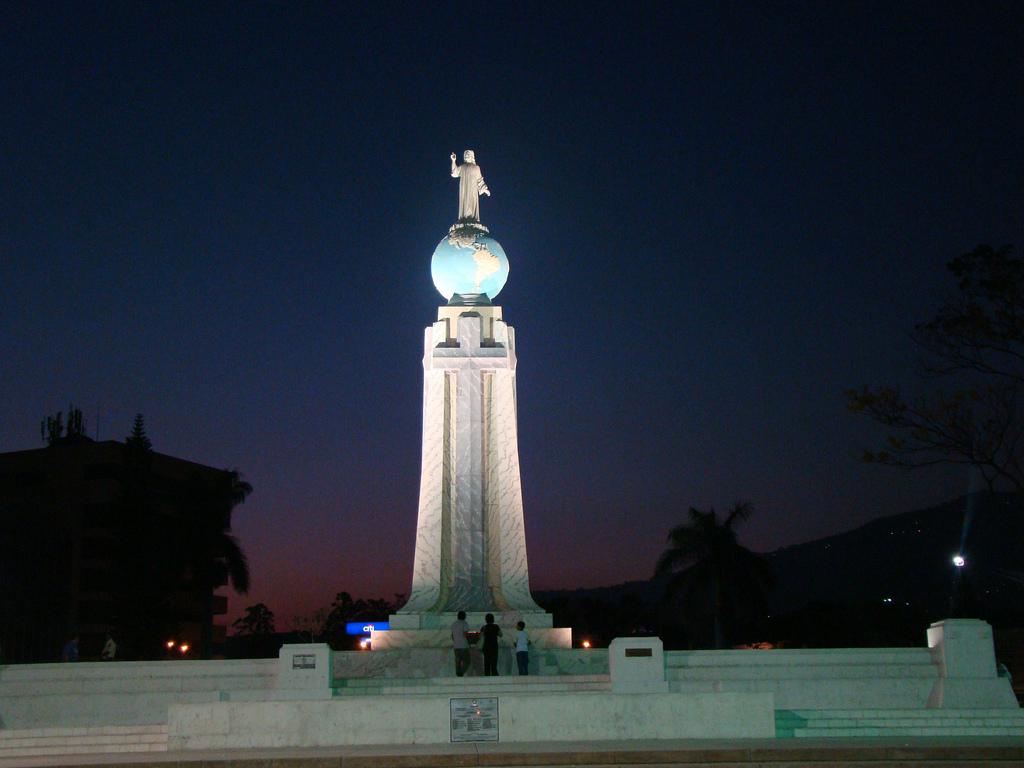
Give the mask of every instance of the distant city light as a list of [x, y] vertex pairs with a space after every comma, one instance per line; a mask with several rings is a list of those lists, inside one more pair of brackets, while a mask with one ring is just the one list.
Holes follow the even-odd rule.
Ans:
[[175, 642], [173, 639], [169, 639], [171, 640], [166, 641], [166, 646], [169, 650], [175, 646]]
[[370, 647], [370, 641], [367, 637], [360, 640], [359, 645], [360, 648], [365, 650]]
[[964, 567], [965, 563], [965, 560], [963, 556], [959, 554], [953, 556], [952, 561], [954, 565], [959, 568]]
[[887, 597], [883, 598], [883, 600], [884, 603], [891, 603], [893, 602], [893, 598], [891, 597]]
[[179, 648], [182, 655], [186, 654], [188, 651], [190, 647], [187, 643], [182, 643]]
[[583, 648], [590, 648], [591, 644], [589, 640], [583, 640], [581, 644]]

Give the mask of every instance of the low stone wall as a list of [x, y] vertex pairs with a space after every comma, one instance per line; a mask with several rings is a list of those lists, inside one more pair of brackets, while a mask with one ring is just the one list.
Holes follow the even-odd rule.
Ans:
[[977, 619], [949, 619], [934, 623], [927, 631], [928, 648], [866, 649], [813, 649], [671, 652], [665, 654], [665, 671], [670, 691], [682, 693], [719, 692], [761, 692], [773, 694], [777, 709], [867, 710], [886, 709], [1016, 709], [1018, 705], [1008, 680], [997, 675], [991, 626]]
[[903, 649], [846, 649], [742, 650], [666, 652], [666, 677], [671, 691], [682, 693], [717, 692], [761, 692], [774, 694], [777, 709], [925, 708], [938, 678], [938, 670], [927, 647]]
[[[451, 648], [393, 648], [385, 650], [338, 652], [333, 654], [333, 679], [338, 680], [373, 677], [418, 679], [454, 676], [454, 655]], [[530, 674], [544, 676], [608, 674], [608, 649], [532, 648], [530, 652]], [[508, 676], [517, 674], [510, 647], [504, 646], [499, 649], [498, 668], [499, 674]], [[479, 648], [472, 648], [470, 675], [483, 676], [483, 660]]]
[[[610, 691], [530, 692], [526, 684], [515, 684], [509, 648], [504, 647], [500, 659], [502, 679], [513, 687], [501, 697], [516, 702], [511, 706], [545, 711], [549, 700], [600, 717], [598, 700], [610, 700], [608, 716], [616, 717], [626, 701], [642, 707], [643, 696], [671, 696], [674, 703], [657, 707], [713, 706], [709, 701], [737, 696], [739, 705], [761, 707], [766, 700], [779, 710], [1017, 709], [1009, 681], [997, 675], [989, 626], [983, 622], [958, 619], [935, 623], [928, 632], [929, 648], [663, 652], [658, 638], [625, 638], [614, 641], [610, 649], [539, 649], [531, 652], [531, 679], [601, 675], [610, 682]], [[373, 728], [392, 728], [385, 723], [364, 727], [356, 710], [329, 708], [341, 680], [417, 678], [454, 679], [451, 649], [402, 649], [332, 654], [325, 644], [284, 645], [277, 660], [130, 662], [0, 666], [0, 728], [159, 724], [167, 722], [169, 707], [190, 705], [214, 708], [185, 710], [229, 719], [226, 732], [199, 729], [202, 734], [248, 733], [247, 717], [263, 718], [265, 712], [312, 712], [324, 722], [350, 718], [356, 733], [373, 735]], [[411, 707], [410, 716], [420, 717], [416, 705], [398, 702], [405, 697], [388, 696], [385, 703], [366, 695], [344, 707], [366, 707], [381, 719], [401, 725], [400, 707]], [[586, 732], [586, 723], [567, 713], [562, 738]], [[410, 698], [425, 701], [438, 699], [439, 688]], [[679, 724], [675, 737], [684, 737], [689, 725]], [[664, 715], [656, 708], [648, 714], [656, 720]], [[731, 736], [745, 735], [746, 731], [729, 731]], [[239, 732], [230, 717], [243, 724]]]
[[257, 660], [136, 662], [94, 662], [0, 666], [0, 727], [7, 729], [63, 726], [137, 725], [166, 723], [168, 705], [175, 703], [216, 701], [233, 695], [247, 697], [262, 695], [276, 683], [278, 660]]
[[[168, 724], [169, 750], [230, 748], [449, 743], [451, 736], [450, 696], [402, 696], [309, 702], [218, 703], [171, 706]], [[691, 738], [766, 738], [774, 736], [774, 710], [770, 694], [700, 694], [689, 696], [662, 694], [604, 695], [585, 694], [502, 694], [499, 700], [500, 742]]]

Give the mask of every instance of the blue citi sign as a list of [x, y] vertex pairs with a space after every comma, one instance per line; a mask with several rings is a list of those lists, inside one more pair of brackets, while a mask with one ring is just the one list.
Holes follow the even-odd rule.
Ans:
[[368, 634], [372, 631], [385, 631], [389, 629], [389, 622], [385, 621], [374, 621], [370, 622], [348, 622], [346, 625], [346, 633], [349, 635], [363, 635]]

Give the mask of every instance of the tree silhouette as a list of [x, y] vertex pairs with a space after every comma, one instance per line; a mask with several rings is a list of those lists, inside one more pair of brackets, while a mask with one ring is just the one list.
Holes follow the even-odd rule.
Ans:
[[346, 636], [345, 625], [351, 621], [366, 621], [381, 620], [397, 610], [397, 606], [404, 603], [404, 595], [396, 594], [394, 603], [381, 598], [363, 599], [355, 599], [346, 591], [337, 593], [323, 621], [322, 632], [324, 639], [336, 650], [344, 648], [349, 640]]
[[59, 411], [54, 416], [46, 416], [41, 423], [40, 431], [41, 433], [41, 439], [49, 445], [55, 444], [63, 435], [64, 430], [63, 417], [63, 413]]
[[126, 441], [121, 497], [112, 509], [112, 529], [116, 535], [115, 577], [113, 583], [115, 622], [119, 641], [123, 641], [124, 655], [129, 658], [157, 658], [162, 651], [164, 641], [178, 633], [179, 627], [169, 618], [176, 615], [172, 601], [180, 583], [180, 567], [177, 550], [171, 536], [178, 525], [163, 508], [152, 473], [153, 452], [147, 441], [141, 442], [129, 437]]
[[203, 629], [200, 645], [201, 655], [205, 658], [210, 656], [212, 638], [213, 590], [228, 583], [238, 594], [248, 593], [250, 578], [247, 558], [231, 531], [233, 511], [253, 490], [237, 470], [223, 471], [212, 477], [197, 474], [188, 479], [184, 504], [189, 513], [174, 535], [186, 578], [203, 596]]
[[68, 410], [68, 416], [66, 428], [63, 419], [63, 412], [58, 411], [55, 415], [45, 417], [41, 423], [41, 438], [49, 445], [53, 445], [59, 441], [79, 437], [84, 437], [86, 433], [86, 426], [82, 410], [71, 404]]
[[957, 281], [958, 294], [944, 305], [933, 319], [916, 327], [913, 338], [924, 353], [922, 372], [927, 378], [951, 381], [952, 388], [908, 401], [894, 386], [863, 387], [845, 392], [849, 410], [868, 416], [890, 429], [881, 448], [864, 451], [864, 461], [909, 468], [941, 464], [961, 464], [976, 468], [991, 492], [1004, 485], [1024, 494], [1024, 285], [1024, 261], [1014, 257], [1010, 246], [996, 250], [984, 244], [946, 265]]
[[713, 509], [706, 512], [690, 507], [688, 521], [670, 530], [668, 537], [669, 546], [659, 557], [654, 574], [659, 577], [669, 576], [666, 589], [668, 598], [682, 600], [685, 616], [692, 622], [698, 622], [703, 616], [711, 619], [714, 648], [725, 647], [726, 629], [747, 612], [764, 606], [771, 581], [771, 569], [766, 559], [738, 544], [734, 526], [748, 519], [754, 511], [750, 503], [736, 502], [721, 522]]
[[148, 452], [152, 450], [152, 444], [146, 434], [143, 415], [140, 412], [135, 418], [131, 434], [127, 437], [125, 442], [128, 447], [136, 451]]
[[246, 608], [246, 615], [236, 620], [232, 625], [239, 635], [261, 636], [273, 634], [275, 630], [275, 620], [273, 612], [263, 603], [261, 602]]

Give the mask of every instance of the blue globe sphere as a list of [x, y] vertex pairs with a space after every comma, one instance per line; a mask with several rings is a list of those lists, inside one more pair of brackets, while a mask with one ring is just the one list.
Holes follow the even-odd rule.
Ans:
[[492, 301], [505, 285], [509, 271], [508, 259], [501, 245], [481, 228], [457, 225], [438, 244], [434, 251], [431, 263], [432, 278], [437, 290], [449, 301], [455, 293], [462, 295], [485, 294]]

